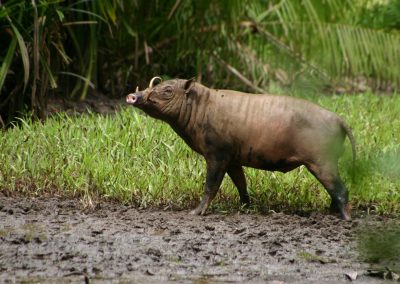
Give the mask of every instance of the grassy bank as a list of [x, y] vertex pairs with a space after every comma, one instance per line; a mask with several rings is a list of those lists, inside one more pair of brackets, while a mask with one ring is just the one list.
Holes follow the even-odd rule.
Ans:
[[[176, 208], [189, 208], [196, 205], [202, 195], [205, 171], [205, 164], [202, 158], [190, 150], [166, 124], [147, 117], [132, 108], [127, 108], [112, 116], [102, 116], [95, 114], [77, 116], [57, 115], [43, 123], [23, 122], [22, 126], [0, 133], [0, 190], [17, 191], [40, 195], [47, 192], [78, 196], [89, 203], [95, 195], [105, 196], [143, 206], [170, 206]], [[364, 94], [329, 97], [321, 96], [308, 98], [341, 115], [353, 129], [357, 144], [357, 162], [354, 179], [350, 178], [351, 166], [351, 150], [347, 140], [345, 154], [341, 161], [342, 176], [349, 188], [353, 207], [377, 211], [381, 213], [400, 213], [400, 118], [400, 96], [386, 97]], [[329, 203], [328, 197], [322, 186], [303, 167], [286, 174], [246, 169], [249, 189], [255, 209], [260, 211], [275, 210], [323, 210]], [[239, 206], [238, 195], [229, 178], [225, 178], [222, 189], [212, 207], [224, 210]]]

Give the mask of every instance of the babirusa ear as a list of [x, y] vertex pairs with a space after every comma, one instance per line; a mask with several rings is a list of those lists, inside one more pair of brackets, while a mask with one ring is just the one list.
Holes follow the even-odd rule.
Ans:
[[185, 94], [189, 94], [190, 90], [191, 91], [195, 84], [195, 78], [192, 78], [188, 80], [184, 83], [184, 86]]

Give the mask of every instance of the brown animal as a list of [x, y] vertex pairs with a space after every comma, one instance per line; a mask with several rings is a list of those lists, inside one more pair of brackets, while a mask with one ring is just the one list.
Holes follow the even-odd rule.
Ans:
[[355, 155], [354, 138], [349, 128], [339, 116], [317, 105], [305, 100], [290, 97], [265, 94], [249, 94], [236, 91], [211, 89], [191, 80], [176, 79], [162, 82], [154, 87], [152, 83], [160, 77], [155, 77], [151, 81], [147, 89], [130, 94], [126, 97], [126, 102], [141, 109], [150, 116], [167, 122], [182, 139], [195, 151], [204, 156], [207, 166], [205, 193], [199, 206], [190, 213], [203, 215], [217, 193], [224, 176], [227, 172], [239, 191], [240, 199], [243, 204], [249, 204], [249, 197], [247, 192], [243, 166], [272, 171], [288, 172], [303, 165], [321, 182], [331, 197], [331, 210], [338, 212], [345, 221], [351, 219], [348, 201], [348, 191], [339, 176], [338, 167], [338, 160], [343, 151], [343, 144], [346, 134], [351, 141], [354, 161]]

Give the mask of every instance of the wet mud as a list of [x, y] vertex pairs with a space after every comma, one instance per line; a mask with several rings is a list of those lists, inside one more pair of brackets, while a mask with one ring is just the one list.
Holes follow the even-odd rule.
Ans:
[[79, 200], [53, 197], [45, 198], [10, 197], [0, 196], [0, 283], [26, 282], [31, 283], [169, 283], [339, 283], [349, 282], [350, 276], [356, 276], [356, 283], [376, 283], [381, 280], [367, 276], [368, 264], [360, 260], [355, 239], [359, 227], [382, 222], [381, 217], [357, 217], [351, 222], [340, 221], [337, 217], [320, 213], [303, 216], [275, 213], [266, 215], [238, 213], [225, 214], [213, 213], [206, 216], [192, 216], [186, 211], [143, 210], [113, 202], [99, 202], [94, 209], [84, 208]]

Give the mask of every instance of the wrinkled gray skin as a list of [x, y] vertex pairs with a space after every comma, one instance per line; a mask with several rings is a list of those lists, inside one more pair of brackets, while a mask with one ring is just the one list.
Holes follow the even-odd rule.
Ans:
[[272, 171], [288, 172], [303, 164], [320, 181], [332, 198], [331, 210], [339, 213], [342, 219], [351, 220], [350, 207], [348, 203], [348, 191], [339, 176], [338, 167], [338, 160], [343, 151], [343, 143], [347, 134], [351, 142], [354, 155], [354, 139], [349, 128], [340, 117], [333, 113], [305, 100], [284, 96], [249, 94], [235, 91], [210, 89], [192, 80], [175, 79], [164, 82], [127, 96], [126, 101], [153, 117], [167, 122], [184, 141], [195, 151], [204, 156], [207, 166], [205, 193], [199, 205], [190, 213], [203, 215], [217, 193], [224, 176], [227, 172], [239, 191], [240, 199], [243, 204], [249, 204], [249, 197], [247, 192], [243, 166]]

